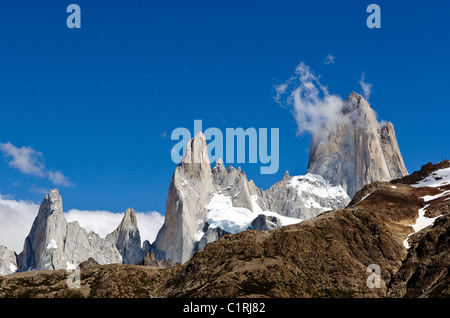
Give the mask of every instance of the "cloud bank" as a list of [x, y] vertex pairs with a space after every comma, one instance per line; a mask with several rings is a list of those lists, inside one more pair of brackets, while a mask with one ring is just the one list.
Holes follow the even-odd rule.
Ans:
[[25, 174], [37, 176], [43, 178], [48, 178], [54, 185], [70, 187], [74, 185], [67, 177], [63, 175], [61, 171], [55, 171], [47, 170], [45, 166], [42, 153], [30, 147], [21, 146], [20, 148], [13, 145], [9, 142], [5, 143], [0, 143], [0, 151], [2, 152], [5, 159], [8, 163], [9, 167], [14, 168]]
[[[92, 211], [72, 209], [65, 213], [66, 218], [68, 222], [78, 221], [81, 227], [85, 228], [88, 232], [93, 231], [103, 237], [115, 230], [122, 220], [124, 213], [115, 213], [108, 211]], [[136, 212], [138, 227], [142, 242], [148, 240], [151, 244], [155, 240], [158, 232], [164, 222], [164, 216], [155, 211], [150, 212]]]
[[[15, 200], [7, 196], [0, 195], [0, 245], [3, 245], [19, 254], [23, 248], [24, 241], [30, 230], [39, 209], [39, 205], [30, 201]], [[68, 222], [76, 221], [89, 232], [93, 231], [104, 237], [118, 227], [123, 217], [124, 213], [115, 213], [108, 211], [90, 211], [73, 209], [65, 212], [65, 216]], [[137, 220], [142, 242], [148, 239], [152, 244], [164, 221], [164, 216], [157, 212], [136, 212]]]
[[30, 201], [17, 201], [12, 199], [7, 196], [0, 195], [0, 244], [17, 253], [22, 252], [24, 241], [30, 230], [35, 217], [40, 206]]

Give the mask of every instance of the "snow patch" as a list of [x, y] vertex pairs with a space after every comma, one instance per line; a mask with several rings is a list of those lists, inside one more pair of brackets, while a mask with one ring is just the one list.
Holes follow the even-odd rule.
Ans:
[[[269, 211], [263, 211], [257, 203], [257, 196], [252, 196], [252, 200], [254, 212], [246, 208], [240, 207], [233, 207], [231, 197], [221, 194], [215, 194], [207, 206], [208, 212], [206, 217], [206, 221], [209, 225], [210, 228], [220, 228], [228, 233], [235, 234], [247, 230], [253, 221], [258, 215], [263, 214], [269, 216], [276, 216], [280, 221], [282, 226], [294, 224], [301, 222], [301, 219], [293, 218], [282, 216], [277, 213]], [[203, 231], [196, 232], [196, 240], [198, 241], [203, 237], [204, 233]]]
[[373, 193], [368, 193], [370, 194], [365, 195], [362, 199], [358, 201], [358, 203], [362, 202], [364, 200], [372, 194]]
[[200, 241], [204, 235], [205, 233], [201, 230], [197, 232], [195, 236], [195, 241]]
[[227, 232], [234, 234], [246, 230], [251, 222], [255, 217], [252, 211], [245, 208], [237, 207], [233, 207], [231, 197], [220, 194], [215, 194], [211, 200], [207, 207], [208, 213], [205, 221], [209, 224], [222, 229]]
[[433, 172], [432, 174], [415, 184], [410, 185], [416, 187], [439, 187], [445, 185], [450, 184], [450, 168], [443, 168], [445, 169], [440, 169]]
[[16, 265], [12, 263], [10, 263], [10, 271], [13, 273], [15, 273], [17, 270], [18, 269]]
[[67, 261], [66, 264], [66, 269], [69, 270], [74, 270], [78, 267], [76, 265], [72, 264], [71, 263]]
[[341, 197], [350, 199], [347, 194], [340, 185], [336, 186], [332, 186], [329, 182], [319, 175], [309, 173], [299, 176], [293, 176], [290, 182], [290, 186], [297, 189], [299, 197], [302, 195], [302, 192], [306, 192], [317, 196], [322, 198], [337, 197]]
[[431, 201], [444, 196], [449, 195], [450, 195], [450, 190], [447, 190], [439, 194], [435, 195], [428, 195], [421, 197], [423, 198], [425, 202]]
[[57, 242], [53, 239], [51, 239], [51, 240], [47, 246], [46, 249], [57, 249], [58, 247]]
[[409, 249], [409, 245], [408, 240], [410, 236], [433, 224], [437, 217], [431, 218], [429, 218], [425, 217], [426, 208], [430, 205], [428, 204], [423, 207], [423, 208], [419, 209], [419, 215], [417, 219], [415, 224], [411, 225], [413, 228], [414, 232], [408, 235], [407, 239], [403, 241], [403, 245], [408, 249]]

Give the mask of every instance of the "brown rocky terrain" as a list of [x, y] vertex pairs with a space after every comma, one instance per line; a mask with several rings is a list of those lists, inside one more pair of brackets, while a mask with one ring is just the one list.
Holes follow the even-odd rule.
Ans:
[[[68, 289], [66, 281], [69, 275], [65, 270], [24, 272], [0, 277], [0, 297], [281, 297], [285, 298], [314, 297], [450, 297], [449, 265], [450, 261], [450, 193], [446, 193], [448, 185], [437, 187], [416, 187], [410, 186], [439, 169], [450, 167], [450, 162], [431, 166], [425, 165], [422, 172], [391, 182], [376, 182], [366, 186], [356, 194], [351, 203], [344, 209], [329, 211], [307, 221], [269, 231], [247, 231], [232, 235], [227, 235], [207, 245], [195, 254], [193, 258], [182, 265], [163, 267], [149, 254], [143, 266], [118, 264], [100, 265], [90, 261], [81, 264], [81, 288]], [[430, 217], [437, 217], [434, 224], [415, 233], [412, 226], [419, 216], [419, 209], [426, 207]], [[370, 264], [377, 264], [381, 270], [380, 288], [368, 288], [367, 281], [371, 273], [366, 270]], [[423, 201], [426, 195], [437, 197], [433, 200]], [[404, 246], [407, 238], [409, 243], [409, 250]]]

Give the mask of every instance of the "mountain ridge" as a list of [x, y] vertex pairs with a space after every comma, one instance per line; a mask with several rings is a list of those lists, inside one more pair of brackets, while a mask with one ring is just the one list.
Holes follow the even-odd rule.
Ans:
[[[361, 297], [366, 298], [433, 297], [450, 297], [450, 281], [448, 277], [450, 230], [450, 180], [449, 165], [436, 169], [409, 184], [405, 178], [404, 183], [378, 182], [370, 184], [356, 196], [360, 198], [345, 208], [325, 212], [310, 220], [269, 231], [246, 231], [231, 235], [225, 235], [206, 246], [185, 263], [166, 268], [117, 264], [103, 265], [92, 265], [82, 269], [80, 289], [68, 289], [65, 283], [68, 274], [64, 271], [46, 271], [19, 273], [0, 277], [0, 297], [40, 297], [44, 296], [63, 297], [241, 297], [300, 298], [304, 297], [333, 298]], [[411, 225], [421, 217], [417, 211], [426, 206], [439, 215], [433, 224], [415, 233]], [[367, 283], [370, 275], [366, 269], [372, 264], [379, 265], [381, 272], [379, 288], [370, 288]], [[403, 243], [407, 237], [411, 241], [410, 247], [406, 248]], [[433, 184], [428, 182], [432, 176]]]

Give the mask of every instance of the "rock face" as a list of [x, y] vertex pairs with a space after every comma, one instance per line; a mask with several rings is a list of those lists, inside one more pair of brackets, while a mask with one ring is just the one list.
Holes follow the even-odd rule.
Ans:
[[13, 273], [18, 269], [16, 260], [16, 256], [15, 252], [9, 250], [4, 246], [0, 246], [0, 276], [12, 274]]
[[110, 241], [114, 245], [115, 245], [122, 257], [123, 264], [136, 264], [140, 262], [144, 257], [144, 252], [141, 247], [141, 241], [140, 234], [138, 228], [137, 220], [135, 212], [133, 209], [127, 209], [123, 218], [120, 224], [116, 230], [106, 236], [106, 239]]
[[281, 223], [279, 219], [275, 216], [271, 216], [260, 214], [253, 220], [250, 227], [249, 226], [249, 230], [272, 230], [277, 229], [281, 227]]
[[[154, 251], [156, 259], [169, 259], [176, 263], [183, 263], [190, 259], [195, 252], [224, 235], [250, 229], [273, 229], [283, 225], [296, 223], [313, 217], [327, 210], [344, 207], [351, 201], [340, 186], [333, 186], [322, 178], [311, 174], [304, 176], [291, 177], [287, 175], [278, 183], [266, 191], [257, 187], [240, 168], [230, 166], [227, 170], [220, 158], [212, 170], [210, 164], [204, 135], [200, 132], [188, 144], [182, 160], [175, 170], [169, 189], [166, 205], [165, 222], [152, 246], [146, 243], [145, 253]], [[251, 224], [260, 214], [264, 215]]]
[[214, 185], [217, 193], [232, 197], [232, 205], [235, 207], [241, 207], [246, 208], [253, 212], [253, 202], [250, 189], [249, 182], [245, 173], [240, 168], [236, 169], [232, 166], [226, 169], [221, 159], [219, 159], [212, 171]]
[[69, 269], [74, 268], [83, 261], [87, 260], [91, 257], [101, 264], [116, 263], [121, 263], [122, 259], [120, 254], [116, 247], [109, 241], [100, 237], [99, 235], [93, 232], [87, 233], [84, 229], [79, 226], [78, 222], [67, 222], [63, 213], [62, 199], [59, 194], [58, 190], [51, 190], [49, 194], [45, 197], [41, 205], [37, 216], [25, 241], [23, 250], [18, 257], [18, 266], [20, 271], [24, 271], [32, 269], [38, 270]]
[[308, 168], [308, 173], [319, 174], [334, 185], [341, 185], [351, 198], [352, 196], [365, 185], [375, 181], [387, 181], [405, 176], [408, 174], [399, 149], [393, 125], [389, 122], [380, 128], [374, 111], [363, 97], [353, 92], [346, 101], [342, 112], [350, 118], [350, 123], [338, 125], [330, 131], [325, 138], [313, 138], [310, 149], [310, 154]]
[[207, 205], [215, 192], [205, 137], [200, 131], [195, 137], [189, 141], [181, 162], [176, 168], [172, 178], [166, 203], [166, 208], [165, 221], [153, 244], [155, 254], [158, 259], [169, 259], [176, 263], [183, 263], [190, 259], [195, 251], [197, 239], [196, 234], [202, 230], [207, 213]]
[[277, 211], [280, 215], [307, 220], [312, 218], [328, 210], [344, 208], [351, 200], [341, 186], [333, 186], [327, 181], [319, 175], [307, 174], [303, 176], [289, 176], [287, 171], [284, 178], [264, 192], [264, 198], [268, 206], [270, 211]]

